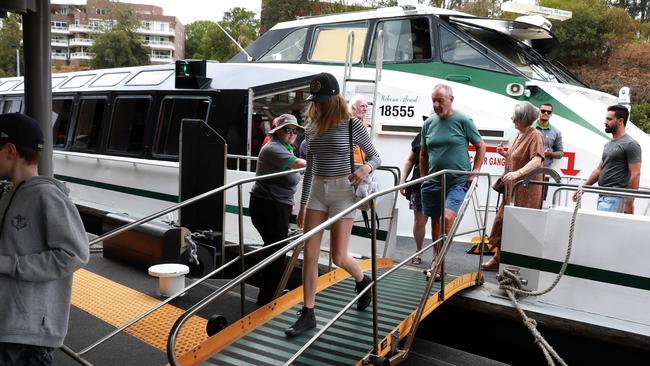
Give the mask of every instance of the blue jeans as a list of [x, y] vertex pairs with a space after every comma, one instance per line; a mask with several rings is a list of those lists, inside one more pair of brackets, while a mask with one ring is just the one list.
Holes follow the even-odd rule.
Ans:
[[[435, 218], [440, 216], [442, 210], [440, 193], [440, 185], [431, 181], [427, 181], [422, 184], [421, 189], [422, 212], [427, 216]], [[446, 191], [444, 207], [453, 211], [458, 212], [467, 192], [468, 188], [465, 182], [463, 182], [448, 187]]]
[[617, 213], [623, 212], [624, 197], [606, 196], [599, 196], [597, 203], [597, 210], [601, 211], [612, 212], [619, 212]]

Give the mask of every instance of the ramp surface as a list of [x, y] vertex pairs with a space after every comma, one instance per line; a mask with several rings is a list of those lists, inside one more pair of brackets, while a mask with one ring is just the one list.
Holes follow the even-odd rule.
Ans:
[[[356, 296], [354, 289], [354, 280], [341, 268], [319, 277], [316, 304], [317, 328], [295, 338], [287, 338], [283, 331], [297, 319], [296, 313], [302, 307], [302, 287], [298, 288], [268, 304], [208, 339], [190, 352], [180, 357], [180, 363], [184, 365], [283, 365], [322, 327]], [[293, 364], [298, 365], [360, 365], [362, 360], [372, 349], [372, 307], [360, 312], [353, 306], [338, 320]], [[392, 342], [404, 337], [412, 324], [420, 300], [427, 283], [422, 272], [406, 269], [399, 269], [378, 283], [378, 305], [380, 354], [385, 355], [390, 353]], [[463, 289], [479, 283], [478, 273], [471, 273], [459, 277], [445, 276], [444, 291], [447, 298]], [[441, 283], [434, 284], [422, 315], [423, 319], [445, 300], [440, 297]], [[381, 258], [378, 262], [379, 276], [392, 268], [392, 261]], [[370, 269], [370, 260], [359, 262], [363, 270]]]

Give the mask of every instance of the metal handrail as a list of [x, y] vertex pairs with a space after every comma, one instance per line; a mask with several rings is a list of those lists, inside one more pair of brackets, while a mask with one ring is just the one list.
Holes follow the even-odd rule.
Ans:
[[304, 172], [305, 168], [300, 168], [281, 172], [241, 179], [206, 192], [169, 207], [156, 213], [151, 214], [126, 225], [122, 226], [100, 236], [89, 242], [89, 247], [102, 241], [113, 237], [142, 224], [189, 205], [193, 203], [236, 186], [260, 180], [275, 178], [290, 174]]
[[[303, 172], [304, 168], [241, 179], [231, 183], [214, 189], [194, 197], [187, 200], [118, 228], [94, 239], [90, 241], [88, 245], [92, 246], [105, 240], [120, 234], [130, 229], [200, 200], [224, 191], [235, 186], [238, 186], [255, 181], [270, 179], [278, 177]], [[84, 349], [77, 353], [66, 347], [65, 353], [74, 359], [81, 363], [86, 362], [81, 356], [129, 327], [140, 320], [194, 287], [222, 271], [234, 263], [239, 261], [243, 261], [243, 257], [263, 251], [300, 236], [297, 235], [252, 251], [241, 256], [238, 256], [229, 262], [224, 264], [212, 272], [184, 288], [184, 289], [137, 316]]]
[[[397, 191], [408, 186], [423, 182], [430, 179], [447, 174], [482, 176], [487, 176], [490, 183], [489, 173], [471, 172], [452, 170], [442, 170], [423, 177], [371, 194], [307, 232], [299, 239], [293, 241], [228, 282], [219, 289], [195, 304], [184, 312], [175, 322], [170, 331], [167, 343], [167, 354], [169, 363], [174, 366], [178, 365], [178, 361], [176, 357], [175, 348], [176, 339], [182, 325], [192, 316], [216, 299], [227, 293], [240, 283], [254, 275], [262, 269], [279, 258], [287, 252], [331, 225], [349, 213], [361, 206], [367, 203], [371, 202], [371, 213], [374, 214], [374, 199], [383, 195]], [[461, 206], [463, 214], [467, 206], [467, 197]], [[376, 243], [375, 235], [371, 235], [371, 245], [374, 247]], [[376, 278], [372, 278], [371, 285], [366, 288], [375, 288]], [[460, 220], [456, 220], [451, 229], [455, 230]], [[443, 248], [448, 250], [449, 244], [448, 239]], [[373, 307], [376, 308], [376, 295], [373, 299]], [[472, 187], [476, 187], [477, 180], [473, 180]], [[372, 256], [373, 265], [376, 265], [376, 258]], [[438, 266], [441, 261], [441, 257], [439, 254], [437, 264]], [[482, 253], [479, 259], [482, 260]], [[487, 196], [489, 200], [489, 190]], [[373, 232], [377, 229], [373, 227]], [[378, 326], [375, 322], [374, 327]]]
[[[405, 264], [410, 262], [411, 259], [436, 245], [441, 241], [444, 241], [443, 247], [434, 260], [435, 264], [434, 268], [438, 267], [446, 255], [455, 232], [468, 206], [471, 198], [469, 194], [476, 190], [478, 179], [474, 179], [461, 205], [458, 216], [451, 228], [449, 235], [443, 235], [424, 248], [416, 252], [399, 264], [371, 282], [365, 289], [361, 291], [340, 311], [324, 326], [283, 365], [287, 366], [290, 365], [295, 361], [351, 307], [366, 291], [373, 290], [373, 337], [374, 345], [373, 354], [378, 350], [377, 329], [377, 321], [375, 313], [378, 305], [374, 302], [377, 297], [376, 288], [376, 284]], [[408, 336], [404, 349], [400, 350], [399, 357], [405, 358], [411, 345], [417, 329], [418, 322], [424, 309], [430, 291], [434, 281], [434, 276], [431, 276], [423, 293], [421, 302], [416, 313], [416, 316]], [[418, 181], [414, 180], [388, 190], [400, 189]], [[481, 173], [461, 172], [465, 175], [488, 175], [488, 173]], [[446, 170], [448, 171], [440, 171], [452, 174], [457, 174], [462, 173], [459, 171]], [[478, 229], [484, 231], [486, 223], [484, 221], [484, 227]], [[373, 256], [373, 264], [377, 259]], [[445, 176], [443, 173], [443, 181]], [[428, 176], [423, 178], [426, 180]], [[478, 261], [481, 263], [482, 259]]]
[[[170, 302], [207, 280], [218, 274], [226, 269], [231, 265], [239, 261], [241, 257], [237, 256], [228, 262], [187, 286], [186, 286], [181, 290], [137, 316], [85, 348], [77, 353], [70, 350], [73, 354], [80, 356], [90, 351], [109, 339], [118, 334], [137, 322], [166, 304]], [[244, 257], [256, 254], [277, 246], [288, 241], [299, 238], [301, 234], [300, 234], [279, 241], [263, 247], [261, 247], [244, 254]]]

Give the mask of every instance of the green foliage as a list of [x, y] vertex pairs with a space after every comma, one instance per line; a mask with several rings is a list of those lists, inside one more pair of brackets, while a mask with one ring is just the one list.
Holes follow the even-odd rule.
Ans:
[[121, 3], [111, 3], [108, 12], [110, 18], [116, 21], [115, 26], [105, 28], [102, 33], [96, 36], [90, 50], [94, 55], [89, 64], [94, 68], [109, 68], [135, 66], [145, 65], [149, 64], [149, 54], [135, 30], [139, 24], [133, 7], [127, 4]]
[[630, 121], [631, 121], [638, 127], [647, 133], [650, 133], [650, 103], [646, 102], [642, 102], [637, 104], [632, 104], [631, 109]]
[[[208, 21], [197, 21], [186, 26], [186, 55], [191, 58], [202, 59], [209, 59], [222, 61], [227, 61], [240, 51], [240, 50], [214, 22]], [[255, 13], [240, 7], [235, 7], [225, 13], [223, 19], [219, 24], [244, 48], [254, 41], [258, 35], [259, 22], [255, 17]]]
[[201, 39], [209, 32], [219, 32], [217, 25], [213, 21], [201, 20], [188, 24], [185, 28], [186, 41], [185, 42], [185, 56], [188, 58], [201, 59], [205, 58], [200, 52]]
[[[20, 16], [15, 14], [11, 14], [2, 21], [2, 28], [0, 28], [0, 77], [16, 76], [16, 49], [20, 49], [20, 43], [22, 36], [20, 28]], [[20, 58], [22, 59], [22, 49]]]
[[558, 21], [552, 21], [553, 26], [552, 30], [559, 40], [561, 45], [560, 51], [559, 60], [566, 65], [578, 65], [592, 62], [595, 60], [600, 60], [607, 51], [605, 47], [606, 38], [605, 40], [603, 25], [600, 20], [605, 15], [607, 8], [605, 0], [544, 0], [539, 2], [541, 6], [572, 11], [573, 14], [572, 19], [562, 22]]

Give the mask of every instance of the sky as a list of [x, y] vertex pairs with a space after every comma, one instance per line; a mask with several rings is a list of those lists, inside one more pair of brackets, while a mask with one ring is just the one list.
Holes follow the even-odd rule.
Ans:
[[261, 0], [121, 0], [124, 2], [146, 4], [159, 6], [163, 8], [163, 14], [177, 17], [184, 26], [195, 21], [200, 20], [220, 21], [223, 17], [223, 13], [234, 7], [242, 7], [255, 12], [258, 19], [260, 15], [261, 5]]

